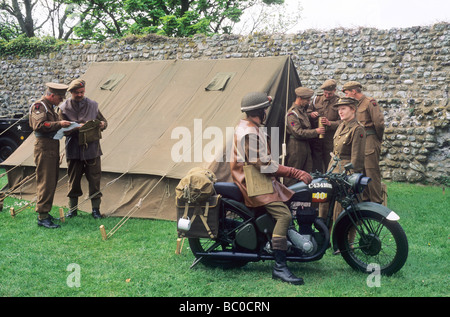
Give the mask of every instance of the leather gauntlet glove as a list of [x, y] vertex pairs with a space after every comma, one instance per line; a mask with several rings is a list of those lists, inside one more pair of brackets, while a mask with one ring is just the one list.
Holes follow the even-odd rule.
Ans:
[[273, 174], [278, 177], [285, 177], [294, 178], [298, 180], [302, 181], [308, 184], [312, 181], [312, 178], [310, 174], [304, 171], [290, 167], [279, 165], [279, 166], [278, 170]]

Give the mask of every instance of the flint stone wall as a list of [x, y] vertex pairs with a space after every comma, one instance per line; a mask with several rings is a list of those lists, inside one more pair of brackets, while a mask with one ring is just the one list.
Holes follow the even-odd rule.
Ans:
[[44, 83], [49, 81], [67, 83], [83, 74], [91, 62], [191, 59], [222, 59], [290, 55], [295, 65], [303, 85], [320, 92], [320, 83], [329, 78], [337, 79], [340, 88], [345, 81], [356, 80], [363, 84], [365, 94], [376, 99], [384, 111], [386, 128], [381, 157], [381, 167], [383, 179], [402, 182], [448, 184], [450, 179], [449, 123], [450, 113], [448, 104], [450, 59], [450, 23], [440, 23], [432, 26], [401, 29], [380, 30], [368, 28], [352, 29], [336, 29], [325, 32], [313, 30], [287, 35], [274, 35], [256, 34], [249, 36], [216, 35], [208, 37], [200, 35], [190, 38], [168, 38], [151, 35], [141, 38], [131, 37], [119, 40], [110, 40], [101, 44], [88, 44], [70, 45], [60, 51], [29, 58], [11, 56], [1, 57], [0, 102], [0, 114], [7, 116], [17, 113], [25, 113], [32, 100], [39, 99], [45, 90]]

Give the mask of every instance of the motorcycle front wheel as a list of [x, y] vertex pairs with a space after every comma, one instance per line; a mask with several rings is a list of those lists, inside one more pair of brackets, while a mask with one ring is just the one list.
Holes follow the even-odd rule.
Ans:
[[408, 255], [408, 243], [406, 235], [403, 229], [398, 222], [389, 220], [377, 213], [371, 211], [363, 210], [359, 212], [359, 218], [356, 223], [356, 229], [348, 214], [340, 221], [334, 233], [340, 253], [346, 262], [353, 268], [360, 271], [372, 274], [372, 270], [378, 268], [380, 273], [384, 275], [391, 275], [399, 271], [405, 263]]
[[233, 259], [214, 258], [214, 256], [202, 256], [197, 253], [212, 253], [220, 251], [231, 252], [238, 251], [233, 241], [234, 241], [236, 232], [242, 227], [244, 223], [249, 217], [248, 215], [238, 210], [227, 210], [224, 218], [220, 220], [220, 232], [217, 239], [199, 238], [188, 238], [190, 248], [195, 257], [203, 264], [210, 267], [219, 267], [225, 269], [238, 268], [243, 266], [249, 262], [245, 260]]

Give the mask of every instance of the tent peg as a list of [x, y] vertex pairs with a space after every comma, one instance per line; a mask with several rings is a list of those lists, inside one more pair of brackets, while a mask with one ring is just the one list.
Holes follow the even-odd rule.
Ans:
[[62, 222], [66, 222], [65, 221], [64, 209], [63, 208], [59, 208], [60, 221]]
[[181, 253], [183, 246], [185, 238], [177, 238], [177, 244], [175, 254], [181, 254]]
[[15, 217], [15, 212], [14, 207], [10, 207], [10, 213], [13, 218]]
[[104, 225], [101, 225], [100, 228], [100, 230], [102, 237], [103, 240], [107, 240], [107, 236]]

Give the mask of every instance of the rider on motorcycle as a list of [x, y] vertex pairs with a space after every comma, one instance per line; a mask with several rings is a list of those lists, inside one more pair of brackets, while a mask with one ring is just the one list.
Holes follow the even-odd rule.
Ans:
[[[294, 178], [309, 184], [312, 180], [311, 175], [301, 170], [281, 165], [270, 157], [270, 143], [266, 134], [261, 128], [266, 116], [266, 111], [271, 105], [271, 98], [264, 93], [258, 92], [251, 92], [244, 96], [241, 102], [241, 111], [246, 113], [246, 118], [241, 120], [235, 131], [233, 149], [233, 158], [230, 163], [232, 178], [242, 193], [246, 206], [253, 208], [264, 206], [267, 211], [276, 221], [272, 236], [272, 249], [274, 253], [275, 263], [271, 278], [297, 285], [304, 284], [303, 279], [295, 276], [288, 268], [286, 264], [287, 240], [287, 233], [292, 217], [290, 210], [285, 204], [294, 193], [278, 181], [275, 177], [285, 177]], [[260, 178], [263, 173], [272, 185], [267, 192], [254, 196], [248, 194], [250, 184]], [[246, 177], [244, 171], [244, 165], [253, 165], [256, 169], [259, 176], [250, 181]]]

